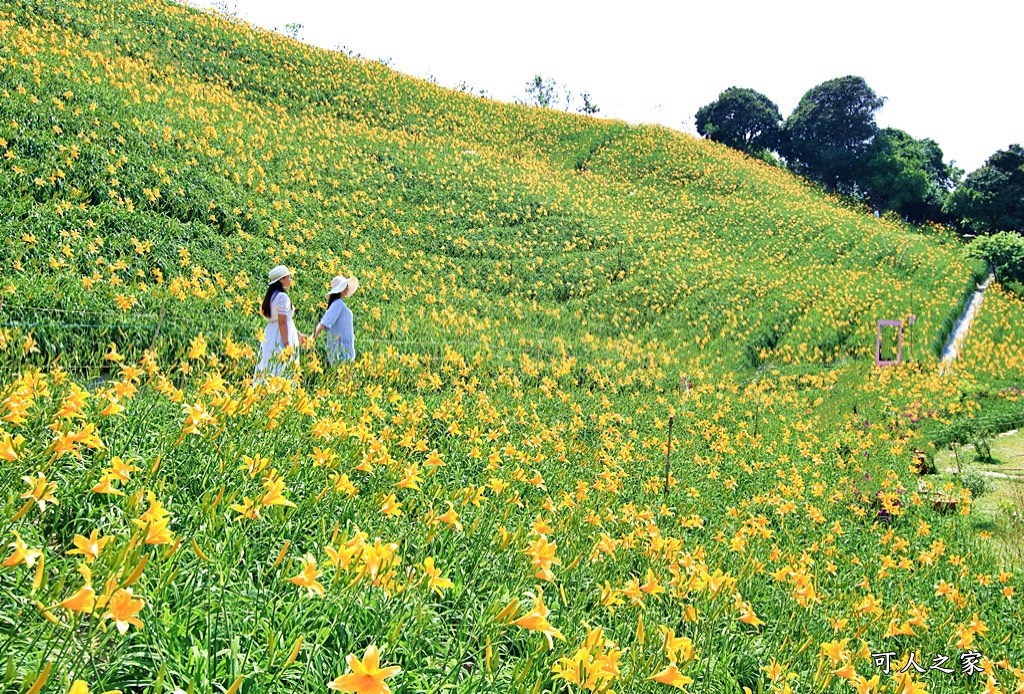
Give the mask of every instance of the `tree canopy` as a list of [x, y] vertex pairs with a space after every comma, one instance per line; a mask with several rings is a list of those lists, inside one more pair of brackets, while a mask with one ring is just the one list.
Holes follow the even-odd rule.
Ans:
[[525, 89], [529, 104], [545, 108], [553, 107], [557, 101], [557, 83], [551, 79], [546, 79], [538, 74], [525, 84]]
[[993, 234], [976, 238], [967, 246], [967, 255], [976, 258], [983, 260], [990, 266], [1000, 282], [1024, 282], [1024, 239], [1020, 234], [1009, 232], [1000, 232]]
[[[1018, 143], [996, 153], [961, 183], [963, 171], [945, 162], [942, 148], [932, 138], [917, 139], [899, 128], [878, 129], [875, 116], [886, 100], [873, 91], [862, 77], [850, 75], [828, 80], [808, 90], [784, 123], [777, 105], [766, 96], [749, 88], [731, 87], [720, 93], [717, 99], [699, 109], [694, 117], [699, 135], [755, 156], [774, 158], [773, 151], [783, 157], [787, 168], [829, 189], [870, 203], [878, 210], [893, 211], [913, 222], [934, 221], [950, 223], [981, 233], [1012, 231], [1024, 234], [1024, 149]], [[535, 104], [548, 105], [555, 88], [537, 76], [527, 89]]]
[[875, 113], [884, 103], [885, 99], [876, 95], [863, 78], [855, 76], [846, 76], [827, 81], [810, 89], [802, 98], [784, 125], [781, 152], [793, 170], [832, 189], [851, 193], [865, 170], [871, 144], [877, 132]]
[[780, 129], [782, 118], [777, 105], [766, 96], [752, 89], [732, 87], [722, 92], [716, 100], [700, 108], [695, 117], [697, 133], [715, 141], [751, 154], [772, 150], [778, 147]]
[[858, 182], [858, 186], [866, 192], [872, 204], [878, 209], [894, 211], [915, 222], [943, 219], [943, 204], [963, 172], [945, 163], [942, 150], [934, 140], [928, 138], [917, 140], [901, 129], [887, 128], [879, 131], [871, 145], [865, 167], [865, 174]]
[[1024, 233], [1024, 148], [1014, 143], [1008, 149], [998, 151], [987, 160], [985, 165], [968, 175], [964, 181], [949, 197], [944, 210], [958, 223], [980, 232], [1014, 231]]

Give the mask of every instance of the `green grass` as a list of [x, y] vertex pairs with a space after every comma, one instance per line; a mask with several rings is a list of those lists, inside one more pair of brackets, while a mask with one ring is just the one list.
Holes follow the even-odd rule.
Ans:
[[1021, 531], [1019, 522], [1012, 519], [1024, 517], [1024, 436], [1018, 431], [1013, 430], [992, 438], [989, 443], [992, 461], [978, 461], [973, 445], [940, 451], [934, 459], [940, 473], [932, 484], [940, 485], [948, 481], [959, 482], [961, 474], [980, 473], [985, 485], [985, 492], [978, 497], [973, 505], [974, 513], [973, 525], [980, 532], [990, 537], [997, 550], [1018, 567], [1024, 566], [1024, 548], [1021, 544]]
[[[974, 514], [943, 516], [913, 492], [912, 454], [940, 430], [985, 413], [991, 394], [1011, 408], [1021, 364], [1008, 349], [1024, 311], [1009, 298], [984, 304], [971, 361], [950, 377], [936, 376], [936, 350], [981, 267], [963, 259], [951, 233], [876, 219], [777, 168], [678, 132], [482, 100], [178, 5], [147, 1], [0, 4], [0, 232], [0, 292], [0, 540], [6, 554], [17, 533], [45, 562], [0, 567], [0, 641], [5, 689], [60, 691], [80, 677], [95, 691], [222, 691], [241, 679], [241, 692], [321, 691], [372, 643], [404, 672], [389, 681], [396, 691], [577, 691], [557, 670], [573, 659], [620, 652], [619, 671], [602, 684], [633, 693], [666, 689], [650, 678], [669, 664], [659, 626], [691, 639], [696, 653], [678, 664], [694, 691], [850, 691], [841, 664], [873, 677], [872, 650], [957, 653], [970, 647], [1019, 667], [1021, 572], [979, 538]], [[334, 273], [357, 274], [355, 365], [332, 372], [316, 350], [304, 352], [295, 382], [251, 383], [265, 272], [282, 261], [294, 269], [298, 327], [308, 333], [324, 308], [323, 292]], [[95, 530], [111, 540], [89, 567], [97, 595], [132, 587], [143, 623], [120, 634], [102, 608], [77, 613], [65, 602], [86, 583], [74, 540]], [[884, 371], [872, 368], [876, 319], [917, 317], [912, 364]], [[561, 642], [523, 627], [540, 589]], [[112, 496], [95, 491], [117, 456], [138, 465]], [[55, 484], [56, 505], [26, 506], [27, 483], [41, 475]], [[309, 554], [316, 560], [324, 595], [295, 585]], [[667, 421], [674, 416], [671, 490], [663, 494]], [[963, 676], [925, 678], [930, 692], [964, 691]], [[601, 626], [608, 643], [580, 654], [589, 629]], [[431, 591], [428, 557], [453, 586]], [[150, 495], [170, 513], [164, 537], [154, 511]], [[394, 558], [374, 570], [376, 555], [394, 542]], [[275, 484], [294, 506], [269, 504]], [[544, 540], [557, 545], [549, 562], [539, 560]], [[330, 565], [348, 541], [353, 557]], [[987, 364], [1009, 353], [996, 374]]]

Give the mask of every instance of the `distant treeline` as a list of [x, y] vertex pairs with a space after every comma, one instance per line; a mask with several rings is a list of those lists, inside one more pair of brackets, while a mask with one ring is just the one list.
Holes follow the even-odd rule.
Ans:
[[981, 168], [968, 174], [946, 162], [939, 144], [930, 138], [917, 139], [901, 129], [877, 127], [874, 114], [885, 103], [860, 76], [846, 76], [824, 82], [807, 91], [792, 114], [784, 120], [776, 104], [766, 96], [751, 89], [731, 87], [696, 112], [696, 128], [701, 135], [788, 168], [826, 188], [864, 202], [880, 212], [891, 211], [912, 222], [936, 222], [952, 225], [965, 234], [989, 234], [1001, 231], [1024, 233], [1024, 149], [1017, 143], [992, 155]]

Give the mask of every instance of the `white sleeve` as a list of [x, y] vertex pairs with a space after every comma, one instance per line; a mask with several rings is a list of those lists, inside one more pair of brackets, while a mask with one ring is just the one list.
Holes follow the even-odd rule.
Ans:
[[272, 314], [276, 317], [283, 314], [286, 315], [290, 315], [291, 304], [288, 295], [284, 292], [277, 292], [274, 296], [271, 302], [271, 308]]

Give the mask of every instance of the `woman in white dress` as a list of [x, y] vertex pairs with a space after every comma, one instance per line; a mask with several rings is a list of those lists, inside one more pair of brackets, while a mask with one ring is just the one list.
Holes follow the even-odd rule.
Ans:
[[299, 347], [306, 338], [297, 329], [293, 321], [294, 309], [286, 290], [292, 285], [292, 273], [285, 265], [278, 265], [268, 272], [268, 286], [261, 307], [261, 313], [268, 319], [261, 347], [261, 358], [255, 370], [256, 381], [260, 381], [266, 375], [285, 376], [291, 363], [297, 364], [299, 359]]
[[329, 306], [311, 336], [314, 340], [323, 331], [327, 331], [326, 345], [328, 360], [332, 367], [340, 361], [351, 361], [355, 360], [353, 317], [352, 313], [342, 299], [353, 295], [360, 285], [356, 277], [335, 276], [332, 281], [327, 297]]

